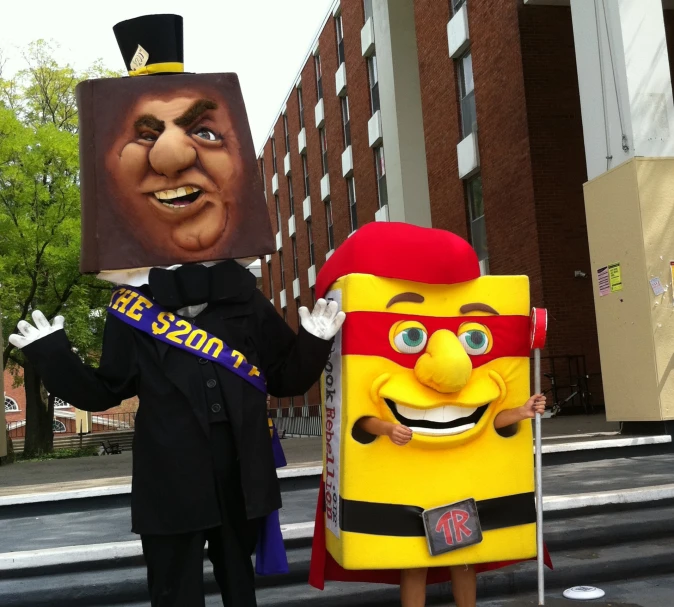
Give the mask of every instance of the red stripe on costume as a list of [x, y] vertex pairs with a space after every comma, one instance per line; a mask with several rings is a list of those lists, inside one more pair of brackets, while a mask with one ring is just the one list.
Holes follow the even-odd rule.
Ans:
[[456, 333], [463, 323], [476, 323], [486, 326], [492, 334], [493, 342], [491, 350], [485, 355], [470, 356], [474, 368], [481, 366], [495, 359], [505, 357], [530, 357], [530, 318], [526, 316], [515, 316], [437, 317], [405, 315], [383, 312], [348, 312], [343, 329], [342, 355], [355, 355], [376, 356], [386, 358], [405, 368], [413, 368], [423, 352], [416, 354], [402, 354], [393, 349], [390, 343], [389, 334], [393, 325], [401, 321], [415, 321], [424, 326], [428, 333], [429, 340], [433, 333], [439, 330], [447, 330]]
[[[321, 479], [316, 512], [315, 526], [310, 565], [309, 584], [322, 591], [326, 581], [364, 582], [400, 585], [400, 570], [344, 570], [327, 551], [325, 540], [324, 501], [324, 483]], [[451, 581], [451, 575], [448, 567], [429, 568], [427, 579], [427, 584], [433, 584]], [[477, 564], [475, 568], [477, 573], [494, 570], [524, 561], [518, 560]], [[553, 569], [552, 561], [546, 546], [544, 546], [544, 560], [547, 567]]]

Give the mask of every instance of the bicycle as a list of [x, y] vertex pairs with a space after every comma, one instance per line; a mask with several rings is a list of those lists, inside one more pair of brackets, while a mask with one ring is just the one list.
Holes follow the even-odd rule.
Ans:
[[549, 407], [550, 414], [546, 411], [545, 417], [549, 418], [554, 417], [560, 413], [563, 406], [574, 399], [576, 396], [580, 396], [580, 401], [587, 414], [592, 410], [591, 399], [591, 394], [587, 386], [588, 375], [584, 377], [579, 375], [575, 377], [576, 383], [571, 383], [563, 388], [569, 388], [571, 392], [568, 397], [560, 401], [558, 395], [558, 391], [560, 388], [557, 384], [555, 375], [546, 373], [543, 375], [550, 380], [551, 387], [543, 392], [544, 395], [551, 393], [553, 398], [553, 402], [551, 407]]

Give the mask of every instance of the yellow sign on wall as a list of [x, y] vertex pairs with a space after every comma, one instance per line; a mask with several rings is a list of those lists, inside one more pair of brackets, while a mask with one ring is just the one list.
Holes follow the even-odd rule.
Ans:
[[623, 287], [622, 284], [620, 263], [615, 263], [608, 266], [609, 272], [609, 279], [611, 292], [621, 291]]

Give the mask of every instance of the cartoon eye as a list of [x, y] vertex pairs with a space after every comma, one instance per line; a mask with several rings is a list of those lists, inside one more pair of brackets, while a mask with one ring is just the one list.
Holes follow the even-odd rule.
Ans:
[[219, 140], [219, 138], [214, 132], [209, 129], [205, 127], [202, 127], [194, 132], [194, 135], [206, 141], [214, 142]]
[[158, 138], [158, 134], [152, 131], [144, 131], [140, 133], [139, 134], [139, 139], [145, 142], [149, 142], [152, 143], [156, 142]]
[[464, 332], [460, 333], [458, 337], [464, 348], [469, 355], [481, 355], [487, 353], [491, 346], [490, 335], [482, 328], [470, 328]]
[[401, 353], [410, 354], [415, 354], [420, 352], [425, 348], [428, 339], [428, 335], [423, 327], [414, 325], [402, 328], [396, 332], [393, 341], [394, 348]]

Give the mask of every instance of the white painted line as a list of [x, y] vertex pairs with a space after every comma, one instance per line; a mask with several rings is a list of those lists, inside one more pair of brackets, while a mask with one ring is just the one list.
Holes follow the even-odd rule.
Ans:
[[[117, 485], [101, 486], [61, 491], [0, 496], [0, 507], [25, 504], [37, 503], [110, 496], [127, 494], [131, 494], [131, 483]], [[311, 476], [319, 476], [322, 472], [322, 466], [310, 465], [312, 466], [299, 466], [277, 469], [277, 475], [279, 479], [297, 478]]]
[[544, 497], [544, 511], [556, 511], [597, 506], [637, 503], [654, 501], [674, 498], [674, 484], [667, 484], [640, 488], [624, 489], [612, 491], [594, 492], [564, 496], [550, 496]]
[[[0, 571], [4, 571], [43, 567], [65, 563], [72, 564], [81, 564], [120, 558], [138, 557], [142, 555], [142, 548], [140, 540], [123, 542], [73, 546], [21, 552], [0, 553]], [[640, 488], [579, 494], [564, 496], [544, 496], [544, 512], [560, 511], [587, 507], [646, 502], [674, 498], [674, 484]], [[314, 522], [305, 522], [281, 525], [284, 540], [308, 539], [313, 536]]]
[[617, 431], [613, 431], [609, 432], [601, 432], [587, 433], [577, 434], [563, 435], [542, 437], [542, 440], [557, 440], [579, 438], [590, 438], [602, 436], [619, 436], [621, 432]]
[[322, 474], [322, 465], [313, 465], [311, 466], [302, 466], [283, 468], [277, 470], [277, 476], [279, 479], [304, 477], [309, 476], [317, 476]]
[[281, 525], [282, 533], [284, 540], [303, 539], [312, 537], [314, 530], [314, 521], [310, 522], [296, 523], [293, 524]]
[[0, 497], [0, 507], [5, 506], [36, 503], [88, 498], [126, 494], [131, 493], [131, 484], [122, 484], [118, 485], [102, 486], [88, 488], [53, 492], [23, 494], [6, 496]]
[[662, 435], [658, 436], [651, 436], [631, 437], [614, 439], [565, 443], [550, 445], [543, 445], [542, 453], [557, 453], [614, 448], [640, 446], [671, 443], [673, 438], [669, 435]]
[[[88, 545], [81, 545], [28, 551], [4, 553], [0, 554], [0, 571], [16, 570], [57, 565], [64, 563], [88, 563], [113, 559], [138, 557], [142, 556], [142, 546], [140, 540], [131, 541]], [[305, 522], [282, 525], [281, 529], [284, 540], [304, 539], [313, 537], [314, 527], [314, 522]]]
[[29, 551], [5, 553], [0, 555], [0, 571], [18, 570], [36, 567], [45, 567], [67, 563], [82, 563], [121, 558], [128, 558], [142, 555], [142, 546], [140, 540], [133, 541], [87, 545], [82, 545]]

